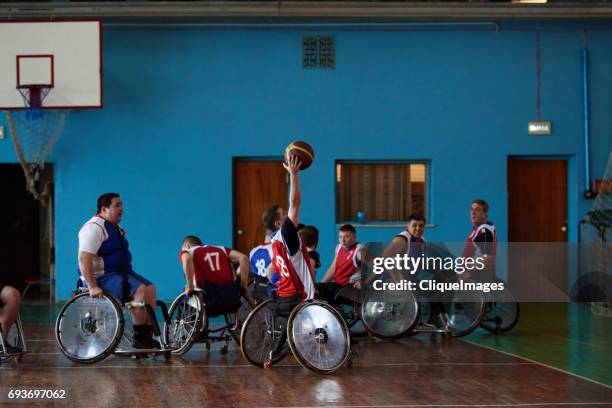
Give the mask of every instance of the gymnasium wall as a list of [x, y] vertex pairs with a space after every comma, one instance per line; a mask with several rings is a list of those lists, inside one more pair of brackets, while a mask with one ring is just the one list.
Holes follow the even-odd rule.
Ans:
[[[125, 209], [123, 225], [128, 233], [136, 270], [157, 284], [160, 298], [172, 299], [185, 284], [177, 257], [182, 236], [197, 233], [209, 244], [232, 245], [232, 157], [279, 157], [290, 140], [300, 139], [310, 142], [317, 153], [314, 165], [301, 175], [303, 191], [302, 220], [319, 226], [323, 271], [331, 260], [336, 239], [335, 210], [335, 159], [425, 160], [430, 163], [430, 223], [436, 225], [425, 232], [429, 240], [463, 241], [471, 228], [467, 211], [473, 197], [484, 197], [491, 203], [490, 218], [498, 225], [500, 241], [507, 238], [506, 160], [509, 155], [568, 157], [569, 240], [576, 240], [576, 224], [592, 203], [582, 198], [584, 167], [580, 53], [583, 42], [581, 28], [589, 29], [592, 154], [592, 176], [602, 175], [611, 149], [612, 25], [550, 24], [502, 24], [499, 31], [464, 28], [416, 30], [267, 29], [263, 30], [104, 26], [104, 109], [73, 112], [51, 158], [56, 168], [56, 221], [57, 299], [68, 299], [76, 278], [77, 233], [82, 224], [94, 214], [97, 195], [108, 190], [122, 193]], [[334, 70], [301, 68], [301, 38], [305, 33], [336, 36], [337, 62]], [[541, 29], [542, 118], [554, 122], [552, 136], [528, 136], [526, 122], [536, 119], [535, 28]], [[394, 226], [383, 228], [358, 228], [360, 241], [386, 241], [404, 227]], [[0, 142], [0, 162], [16, 162], [9, 137]]]

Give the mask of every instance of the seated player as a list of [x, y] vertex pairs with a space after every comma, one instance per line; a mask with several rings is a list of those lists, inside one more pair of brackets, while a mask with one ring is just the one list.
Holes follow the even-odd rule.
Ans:
[[272, 238], [279, 230], [286, 216], [286, 212], [278, 205], [273, 205], [264, 212], [262, 216], [262, 221], [266, 231], [264, 242], [251, 250], [249, 254], [251, 277], [255, 282], [253, 296], [257, 299], [261, 299], [272, 296], [272, 292], [276, 290], [276, 283], [278, 279], [278, 274], [271, 275], [274, 280], [269, 282], [266, 270], [271, 265], [272, 253]]
[[[78, 264], [82, 282], [89, 288], [90, 297], [100, 297], [105, 291], [114, 295], [125, 302], [130, 298], [139, 302], [146, 302], [151, 308], [156, 309], [156, 289], [154, 285], [143, 277], [135, 273], [131, 266], [132, 257], [124, 230], [119, 226], [123, 212], [122, 201], [119, 195], [115, 193], [107, 193], [100, 196], [97, 201], [97, 212], [95, 216], [85, 223], [79, 232], [79, 241]], [[132, 347], [141, 349], [160, 348], [160, 344], [153, 338], [153, 327], [145, 308], [131, 308], [134, 333]]]
[[471, 203], [470, 212], [470, 219], [473, 225], [473, 228], [467, 239], [466, 244], [462, 253], [462, 257], [466, 258], [471, 257], [480, 257], [484, 258], [485, 268], [481, 271], [466, 271], [463, 275], [464, 280], [471, 278], [482, 281], [492, 281], [495, 276], [495, 269], [497, 245], [497, 238], [495, 226], [488, 218], [489, 204], [484, 200], [480, 199], [476, 199]]
[[[6, 353], [11, 354], [20, 353], [22, 350], [14, 345], [9, 344], [6, 340], [6, 336], [17, 319], [21, 298], [19, 291], [12, 286], [0, 284], [0, 329], [4, 337], [6, 346]], [[2, 351], [0, 346], [0, 352]]]
[[[245, 293], [248, 282], [246, 278], [238, 282], [238, 274], [244, 270], [244, 277], [249, 275], [249, 262], [246, 255], [230, 248], [219, 246], [203, 245], [201, 240], [196, 236], [190, 235], [184, 238], [179, 256], [186, 280], [185, 294], [188, 295], [193, 292], [194, 288], [204, 289], [206, 292], [207, 310], [209, 314], [216, 314], [214, 310], [209, 309], [209, 305], [217, 305], [221, 310], [226, 305], [239, 305], [241, 288]], [[239, 264], [239, 271], [234, 271], [232, 263]], [[220, 309], [215, 311], [221, 313]]]
[[319, 233], [318, 229], [312, 225], [305, 225], [298, 229], [299, 238], [300, 237], [304, 246], [305, 246], [310, 259], [311, 267], [312, 272], [313, 270], [313, 276], [316, 276], [317, 269], [321, 266], [320, 258], [320, 254], [316, 250], [318, 245]]
[[[272, 263], [274, 272], [279, 275], [278, 288], [272, 299], [270, 307], [281, 325], [286, 325], [286, 320], [294, 307], [302, 301], [313, 299], [315, 294], [314, 281], [309, 257], [305, 246], [298, 235], [299, 215], [301, 203], [301, 192], [298, 173], [301, 164], [297, 156], [291, 155], [283, 165], [289, 174], [290, 184], [289, 205], [288, 216], [283, 222], [280, 232], [272, 238], [273, 259]], [[267, 369], [275, 356], [281, 353], [287, 339], [286, 329], [281, 329], [279, 338], [271, 351], [268, 361], [264, 365]]]
[[317, 283], [316, 288], [321, 299], [333, 304], [337, 292], [344, 286], [351, 285], [359, 289], [361, 277], [361, 265], [364, 257], [365, 247], [356, 240], [356, 230], [351, 224], [344, 224], [339, 231], [339, 244], [336, 246], [334, 259], [325, 274], [320, 283]]

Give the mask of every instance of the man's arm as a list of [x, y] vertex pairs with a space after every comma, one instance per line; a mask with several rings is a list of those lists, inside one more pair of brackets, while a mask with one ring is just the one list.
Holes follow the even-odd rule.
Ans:
[[185, 291], [185, 295], [189, 296], [189, 295], [194, 289], [194, 272], [193, 255], [187, 251], [186, 251], [181, 254], [181, 263], [183, 268], [184, 274], [186, 281]]
[[235, 250], [231, 250], [228, 255], [231, 262], [239, 264], [237, 272], [240, 278], [240, 283], [244, 291], [248, 287], [250, 274], [250, 266], [248, 258], [245, 254]]
[[289, 204], [288, 215], [295, 227], [297, 227], [299, 223], [299, 216], [301, 201], [301, 192], [298, 173], [301, 162], [296, 156], [292, 155], [288, 159], [288, 163], [283, 163], [283, 165], [289, 174], [290, 182]]
[[337, 251], [332, 262], [328, 268], [326, 272], [321, 281], [323, 283], [331, 281], [332, 280], [335, 273], [335, 267], [338, 254], [337, 255]]
[[93, 262], [96, 255], [83, 251], [79, 251], [78, 255], [78, 259], [79, 267], [81, 271], [82, 275], [86, 282], [89, 289], [89, 293], [91, 297], [101, 297], [103, 290], [98, 286], [94, 276], [94, 271]]

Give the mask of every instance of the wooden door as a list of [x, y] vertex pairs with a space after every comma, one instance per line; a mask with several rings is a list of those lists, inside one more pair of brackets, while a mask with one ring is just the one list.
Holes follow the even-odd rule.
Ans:
[[509, 254], [509, 280], [514, 287], [519, 286], [530, 293], [531, 300], [561, 300], [567, 293], [567, 255], [565, 246], [560, 243], [567, 242], [567, 161], [560, 160], [509, 158], [508, 163], [508, 240], [511, 246]]
[[286, 210], [288, 203], [288, 182], [286, 170], [282, 167], [282, 160], [262, 160], [234, 159], [234, 229], [233, 233], [234, 241], [234, 248], [246, 254], [254, 247], [263, 241], [265, 234], [265, 228], [262, 223], [262, 213], [271, 206], [277, 204]]

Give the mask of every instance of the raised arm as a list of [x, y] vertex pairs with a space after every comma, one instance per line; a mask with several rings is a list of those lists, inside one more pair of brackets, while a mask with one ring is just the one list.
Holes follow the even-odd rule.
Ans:
[[301, 162], [296, 156], [290, 155], [287, 163], [282, 164], [289, 174], [290, 182], [289, 204], [288, 215], [295, 227], [297, 227], [299, 223], [299, 216], [301, 201], [301, 192], [298, 173]]

